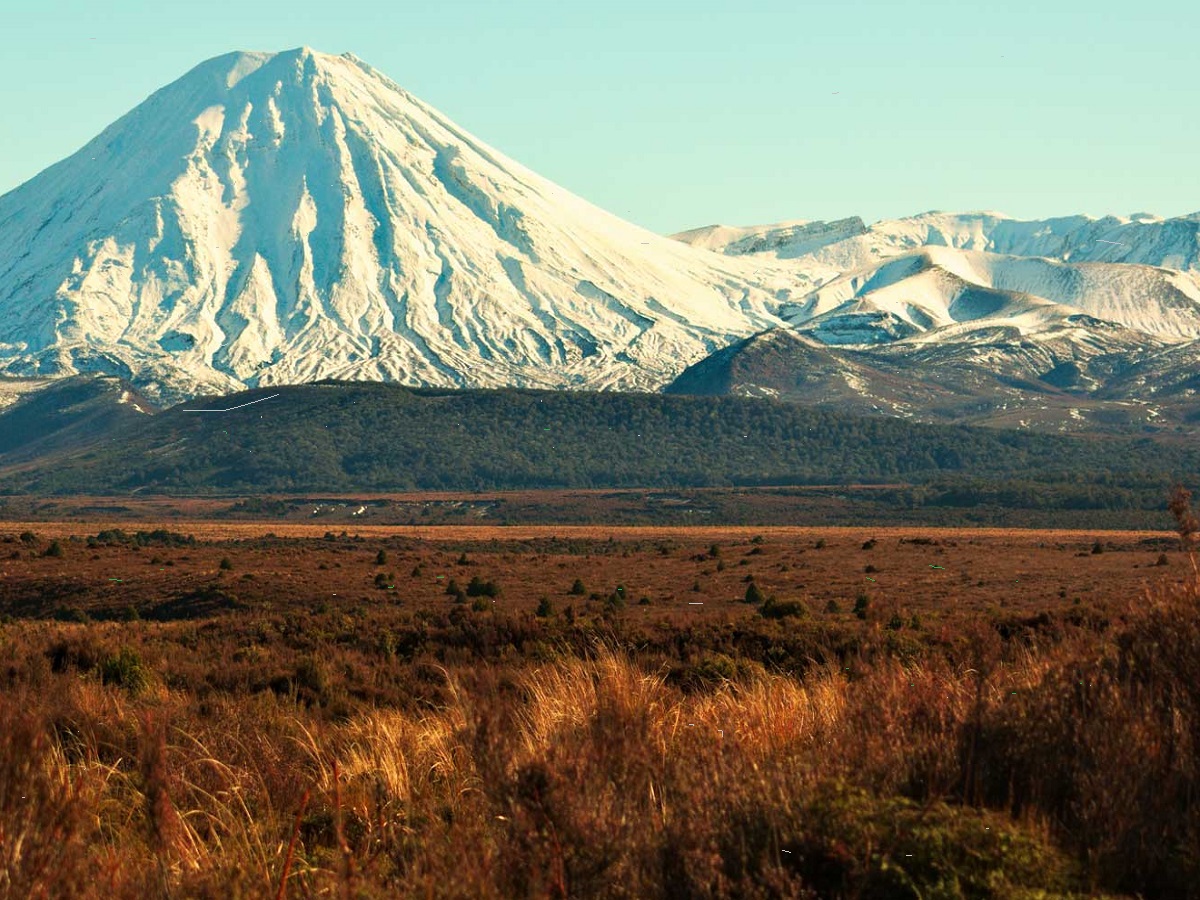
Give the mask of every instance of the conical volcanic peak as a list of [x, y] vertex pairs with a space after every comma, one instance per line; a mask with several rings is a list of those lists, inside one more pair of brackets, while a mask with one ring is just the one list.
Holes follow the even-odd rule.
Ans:
[[153, 396], [178, 397], [199, 391], [336, 377], [437, 385], [655, 388], [713, 348], [775, 323], [773, 295], [757, 287], [755, 261], [722, 258], [649, 233], [578, 199], [486, 145], [352, 55], [334, 56], [300, 48], [280, 53], [233, 53], [205, 62], [149, 98], [76, 153], [0, 199], [0, 373], [34, 375], [97, 371], [126, 377]]

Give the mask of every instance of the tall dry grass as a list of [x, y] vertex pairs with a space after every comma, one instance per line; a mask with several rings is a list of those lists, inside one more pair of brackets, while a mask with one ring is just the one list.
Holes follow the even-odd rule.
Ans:
[[217, 693], [199, 697], [156, 678], [107, 684], [77, 667], [54, 671], [43, 662], [87, 655], [84, 626], [34, 626], [2, 649], [11, 688], [0, 696], [0, 897], [868, 897], [1197, 896], [1200, 874], [1200, 584], [1195, 567], [1181, 583], [1159, 585], [1131, 604], [1112, 628], [1040, 646], [1005, 642], [988, 622], [978, 622], [954, 647], [906, 660], [867, 648], [853, 666], [813, 665], [802, 679], [755, 670], [704, 691], [684, 691], [625, 651], [600, 645], [586, 657], [441, 669], [448, 701], [424, 712], [379, 708], [342, 717], [322, 715], [294, 693]]

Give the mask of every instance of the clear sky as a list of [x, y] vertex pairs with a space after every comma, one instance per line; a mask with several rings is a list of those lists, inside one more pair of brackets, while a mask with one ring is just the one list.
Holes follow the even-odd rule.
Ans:
[[741, 225], [859, 215], [869, 222], [931, 210], [997, 210], [1021, 217], [1149, 211], [1166, 217], [1200, 210], [1200, 41], [1200, 3], [1195, 0], [993, 0], [984, 4], [951, 0], [604, 0], [395, 0], [367, 5], [350, 0], [211, 0], [202, 4], [136, 0], [31, 0], [7, 5], [0, 22], [0, 193], [70, 153], [158, 88], [207, 58], [233, 50], [282, 50], [304, 45], [329, 53], [353, 52], [486, 142], [593, 203], [662, 234], [713, 223]]

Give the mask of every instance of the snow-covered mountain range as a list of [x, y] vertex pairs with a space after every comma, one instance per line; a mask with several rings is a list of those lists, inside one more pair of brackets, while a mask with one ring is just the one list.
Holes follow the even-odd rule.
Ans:
[[[710, 226], [663, 238], [602, 211], [492, 149], [352, 55], [330, 56], [303, 48], [282, 53], [234, 53], [205, 62], [141, 104], [76, 153], [0, 198], [0, 374], [38, 379], [84, 372], [120, 376], [156, 402], [324, 378], [398, 381], [410, 385], [676, 390], [688, 384], [807, 400], [825, 398], [901, 416], [936, 400], [952, 419], [980, 406], [1042, 403], [1045, 392], [1125, 403], [1159, 395], [1190, 403], [1200, 351], [1200, 213], [1167, 220], [1149, 214], [1022, 221], [996, 213], [930, 213], [867, 225], [859, 218], [748, 227]], [[747, 352], [760, 361], [740, 368], [731, 362]], [[742, 377], [713, 374], [729, 363]]]
[[1079, 431], [1103, 424], [1151, 426], [1195, 420], [1197, 380], [1194, 364], [1200, 354], [1200, 213], [1168, 220], [1145, 214], [1097, 219], [1082, 216], [1026, 223], [992, 212], [963, 214], [931, 213], [866, 226], [857, 218], [832, 223], [792, 222], [747, 228], [713, 226], [676, 235], [677, 239], [726, 255], [790, 262], [819, 287], [801, 294], [779, 289], [777, 313], [790, 325], [738, 343], [688, 369], [668, 390], [776, 396], [798, 401], [934, 421], [970, 421]]

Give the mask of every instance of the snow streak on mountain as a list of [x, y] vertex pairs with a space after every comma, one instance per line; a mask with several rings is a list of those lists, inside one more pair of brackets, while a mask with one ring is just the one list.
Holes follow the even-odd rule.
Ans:
[[235, 53], [208, 61], [155, 94], [76, 153], [0, 199], [0, 375], [37, 376], [93, 371], [125, 377], [157, 399], [327, 377], [397, 381], [415, 385], [656, 388], [707, 352], [775, 324], [773, 298], [753, 283], [761, 263], [713, 254], [645, 231], [591, 206], [486, 146], [352, 55], [330, 56], [303, 49], [282, 53]]

